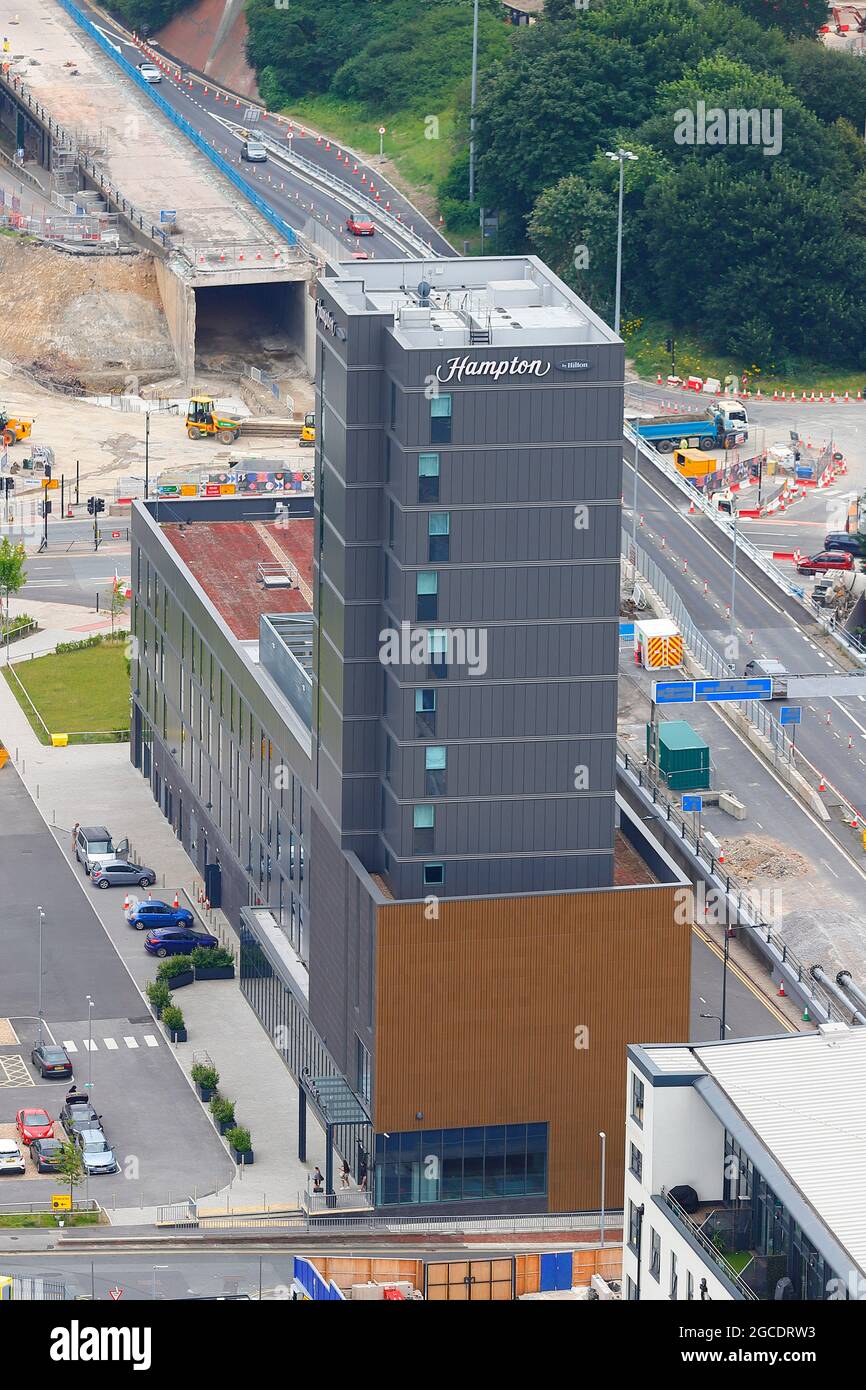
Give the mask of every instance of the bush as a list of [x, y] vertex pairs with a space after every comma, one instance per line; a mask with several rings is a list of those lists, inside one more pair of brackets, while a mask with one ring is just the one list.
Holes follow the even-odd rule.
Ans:
[[207, 1089], [216, 1090], [219, 1083], [219, 1072], [210, 1064], [196, 1062], [191, 1069], [191, 1077], [195, 1084]]
[[192, 955], [175, 955], [160, 962], [157, 971], [157, 980], [168, 981], [185, 972], [193, 969]]
[[185, 1026], [183, 1013], [179, 1008], [173, 1005], [169, 1005], [162, 1009], [161, 1020], [169, 1030], [182, 1030]]
[[214, 1095], [210, 1102], [210, 1109], [214, 1119], [219, 1124], [229, 1124], [234, 1122], [234, 1103], [227, 1099], [218, 1095]]
[[146, 984], [145, 991], [147, 998], [154, 1009], [164, 1009], [171, 1004], [171, 993], [167, 984], [164, 979], [159, 978]]
[[55, 654], [64, 654], [84, 650], [107, 643], [125, 641], [130, 635], [128, 631], [118, 629], [113, 635], [107, 634], [96, 634], [84, 639], [63, 643], [58, 643], [55, 649]]
[[227, 1131], [225, 1137], [232, 1148], [241, 1153], [249, 1152], [252, 1148], [250, 1131], [244, 1127], [237, 1126]]
[[195, 968], [201, 969], [234, 965], [234, 955], [224, 947], [219, 946], [214, 948], [198, 947], [194, 948], [189, 958]]

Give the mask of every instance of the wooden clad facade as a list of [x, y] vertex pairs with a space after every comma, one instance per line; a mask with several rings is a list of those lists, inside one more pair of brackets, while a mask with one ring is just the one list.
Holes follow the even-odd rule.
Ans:
[[422, 902], [384, 904], [377, 909], [377, 1055], [374, 1126], [380, 1132], [546, 1121], [549, 1126], [548, 1210], [597, 1209], [600, 1195], [599, 1130], [607, 1134], [607, 1206], [621, 1207], [624, 1139], [626, 1044], [640, 1040], [673, 1041], [688, 1038], [691, 927], [675, 922], [675, 885], [654, 885], [607, 890], [488, 899], [440, 900], [435, 919]]

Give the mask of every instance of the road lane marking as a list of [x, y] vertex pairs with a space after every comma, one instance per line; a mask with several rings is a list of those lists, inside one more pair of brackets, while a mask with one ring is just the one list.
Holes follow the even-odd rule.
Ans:
[[833, 876], [838, 878], [838, 875], [828, 862], [827, 860], [821, 859], [821, 863], [830, 871]]
[[139, 1045], [137, 1039], [133, 1036], [124, 1036], [124, 1041], [128, 1049], [137, 1049]]
[[92, 1053], [98, 1051], [98, 1046], [91, 1038], [83, 1041], [83, 1046], [85, 1050]]
[[115, 1039], [110, 1037], [102, 1039], [107, 1050], [118, 1050], [118, 1045]]
[[22, 1056], [16, 1054], [11, 1056], [0, 1056], [0, 1088], [24, 1087], [28, 1086], [33, 1087], [35, 1083], [28, 1070]]
[[144, 1041], [149, 1048], [155, 1048], [159, 1046], [158, 1040], [154, 1035], [148, 1034], [144, 1036]]
[[78, 1051], [77, 1045], [72, 1040], [63, 1040], [62, 1045], [65, 1050], [69, 1053], [74, 1053]]

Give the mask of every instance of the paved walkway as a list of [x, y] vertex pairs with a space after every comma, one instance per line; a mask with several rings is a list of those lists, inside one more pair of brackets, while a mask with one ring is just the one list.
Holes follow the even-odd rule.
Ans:
[[[191, 1041], [174, 1048], [176, 1059], [188, 1077], [194, 1059], [207, 1053], [221, 1075], [220, 1091], [235, 1102], [238, 1123], [250, 1129], [256, 1161], [204, 1205], [231, 1209], [296, 1204], [315, 1164], [325, 1169], [325, 1136], [308, 1110], [308, 1162], [301, 1165], [296, 1156], [298, 1090], [240, 990], [238, 979], [230, 982], [200, 982], [177, 993], [175, 1001], [183, 1010]], [[197, 906], [198, 888], [194, 867], [153, 800], [148, 785], [130, 763], [127, 744], [98, 744], [55, 749], [39, 744], [5, 680], [0, 680], [0, 735], [39, 811], [55, 832], [71, 862], [71, 828], [76, 822], [108, 825], [116, 839], [129, 835], [140, 860], [157, 871], [157, 886], [173, 896], [176, 890]], [[144, 953], [139, 934], [130, 930], [123, 919], [121, 890], [102, 893], [87, 886], [87, 891], [111, 941], [140, 990], [155, 975], [155, 962]], [[124, 1223], [152, 1223], [155, 1209], [118, 1210], [115, 1219]], [[236, 944], [236, 937], [221, 913], [211, 912], [207, 923], [226, 942]], [[164, 1194], [166, 1201], [201, 1195], [186, 1192], [180, 1172], [176, 1191]], [[75, 619], [77, 610], [66, 607], [65, 612]]]

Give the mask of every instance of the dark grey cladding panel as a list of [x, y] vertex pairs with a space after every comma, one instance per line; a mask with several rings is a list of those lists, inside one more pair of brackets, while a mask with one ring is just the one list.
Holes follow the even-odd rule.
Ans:
[[378, 778], [383, 765], [382, 744], [383, 737], [378, 719], [353, 719], [346, 721], [344, 728], [343, 761], [343, 770], [346, 775], [371, 775]]
[[354, 425], [367, 426], [380, 425], [383, 421], [383, 383], [381, 370], [369, 369], [362, 371], [358, 370], [348, 373], [347, 391], [348, 419]]
[[371, 485], [375, 487], [384, 481], [385, 452], [384, 447], [384, 435], [379, 427], [346, 428], [331, 414], [326, 422], [327, 449], [326, 454], [327, 467], [325, 476], [326, 498], [328, 483], [335, 475], [345, 480], [347, 485]]
[[[610, 793], [594, 795], [584, 792], [561, 798], [522, 796], [501, 800], [436, 803], [432, 848], [422, 850], [426, 859], [435, 860], [438, 855], [466, 855], [469, 846], [473, 857], [483, 857], [489, 854], [610, 850], [614, 837], [614, 800]], [[403, 855], [414, 853], [413, 806], [403, 804], [390, 824], [399, 826], [400, 840], [394, 847]], [[389, 838], [394, 842], [395, 834], [389, 831]]]
[[[383, 687], [383, 670], [378, 660], [344, 662], [323, 635], [320, 645], [320, 683], [329, 696], [342, 709], [346, 719], [355, 716], [362, 718], [379, 717], [382, 711]], [[317, 683], [314, 678], [313, 698], [315, 705]]]
[[344, 857], [322, 821], [312, 812], [310, 819], [310, 852], [309, 859], [311, 923], [309, 954], [310, 978], [309, 1004], [311, 1021], [325, 1041], [336, 1062], [347, 1072], [349, 1064], [349, 1031], [347, 1023], [347, 993], [346, 962], [349, 934], [349, 914], [347, 908], [348, 868]]
[[342, 806], [341, 821], [345, 835], [380, 830], [382, 803], [380, 774], [370, 776], [349, 776], [345, 767], [342, 788]]
[[[469, 451], [440, 448], [440, 495], [454, 505], [506, 505], [550, 501], [585, 502], [597, 499], [619, 502], [622, 492], [622, 445], [589, 445], [568, 448], [494, 448]], [[391, 486], [393, 490], [404, 489], [400, 494], [408, 506], [418, 503], [417, 452], [402, 454], [392, 441]]]
[[[455, 389], [517, 390], [533, 380], [533, 375], [503, 373], [497, 378], [486, 375], [468, 375], [465, 368], [461, 381], [456, 379], [462, 359], [473, 364], [488, 361], [494, 364], [514, 360], [539, 361], [540, 380], [547, 386], [565, 386], [578, 389], [589, 384], [622, 381], [624, 365], [624, 344], [596, 344], [578, 347], [559, 344], [516, 347], [501, 346], [441, 347], [405, 351], [387, 330], [384, 335], [385, 363], [388, 373], [405, 389], [423, 388], [433, 379], [439, 380], [441, 390]], [[451, 360], [457, 359], [456, 369], [452, 372]], [[565, 369], [565, 363], [571, 364], [572, 370]], [[452, 381], [443, 382], [450, 374]]]
[[[440, 688], [447, 686], [449, 679], [467, 681], [469, 685], [486, 680], [504, 680], [511, 684], [523, 681], [586, 676], [608, 676], [615, 679], [618, 668], [619, 618], [600, 622], [526, 622], [516, 625], [467, 627], [461, 637], [459, 630], [452, 640], [453, 661], [448, 667], [448, 676], [439, 682], [425, 678], [426, 665], [413, 660], [411, 642], [412, 627], [405, 644], [400, 626], [394, 627], [400, 643], [385, 657], [394, 668], [397, 679], [407, 684], [432, 684]], [[387, 614], [382, 628], [390, 626]], [[471, 675], [472, 667], [480, 673]]]
[[[512, 621], [548, 621], [580, 617], [587, 619], [609, 616], [618, 609], [620, 567], [618, 558], [605, 561], [589, 561], [578, 564], [534, 564], [468, 569], [443, 567], [438, 569], [438, 624], [463, 625]], [[411, 615], [416, 614], [417, 571], [392, 569], [389, 573], [390, 588], [385, 604], [389, 611]], [[424, 571], [436, 569], [435, 563], [423, 566]]]
[[[449, 681], [427, 681], [417, 672], [415, 678], [419, 685], [435, 686], [436, 692], [435, 734], [426, 735], [431, 742], [462, 738], [484, 738], [493, 730], [502, 738], [542, 737], [556, 735], [610, 735], [616, 732], [616, 676], [602, 680], [491, 684], [474, 680], [459, 684]], [[389, 670], [386, 695], [387, 725], [396, 738], [410, 740], [416, 737], [415, 687], [400, 687]]]
[[[613, 854], [604, 854], [546, 857], [541, 856], [493, 858], [449, 861], [445, 866], [447, 895], [457, 897], [470, 895], [495, 896], [518, 893], [558, 892], [609, 887], [613, 881]], [[392, 860], [390, 879], [396, 896], [419, 899], [431, 890], [423, 887], [422, 866], [419, 862], [401, 864]]]
[[[623, 389], [616, 386], [579, 389], [522, 386], [513, 390], [462, 389], [452, 392], [452, 443], [457, 446], [483, 440], [488, 445], [529, 445], [543, 443], [617, 441], [622, 435]], [[425, 446], [430, 439], [430, 401], [421, 393], [402, 395], [398, 394], [398, 431], [403, 439]]]
[[[444, 744], [448, 757], [443, 796], [464, 798], [492, 796], [571, 794], [579, 777], [582, 788], [590, 792], [612, 792], [615, 788], [615, 739], [533, 740], [513, 742], [462, 742], [450, 745], [438, 734], [430, 743]], [[392, 742], [391, 765], [388, 783], [395, 796], [416, 801], [426, 790], [425, 746], [401, 746]]]
[[[525, 508], [509, 507], [468, 510], [450, 510], [448, 563], [465, 565], [526, 560], [568, 560], [619, 557], [621, 537], [621, 509], [618, 501], [552, 507], [542, 506]], [[403, 512], [395, 507], [394, 551], [403, 563], [419, 565], [427, 563], [429, 548], [429, 512]]]

